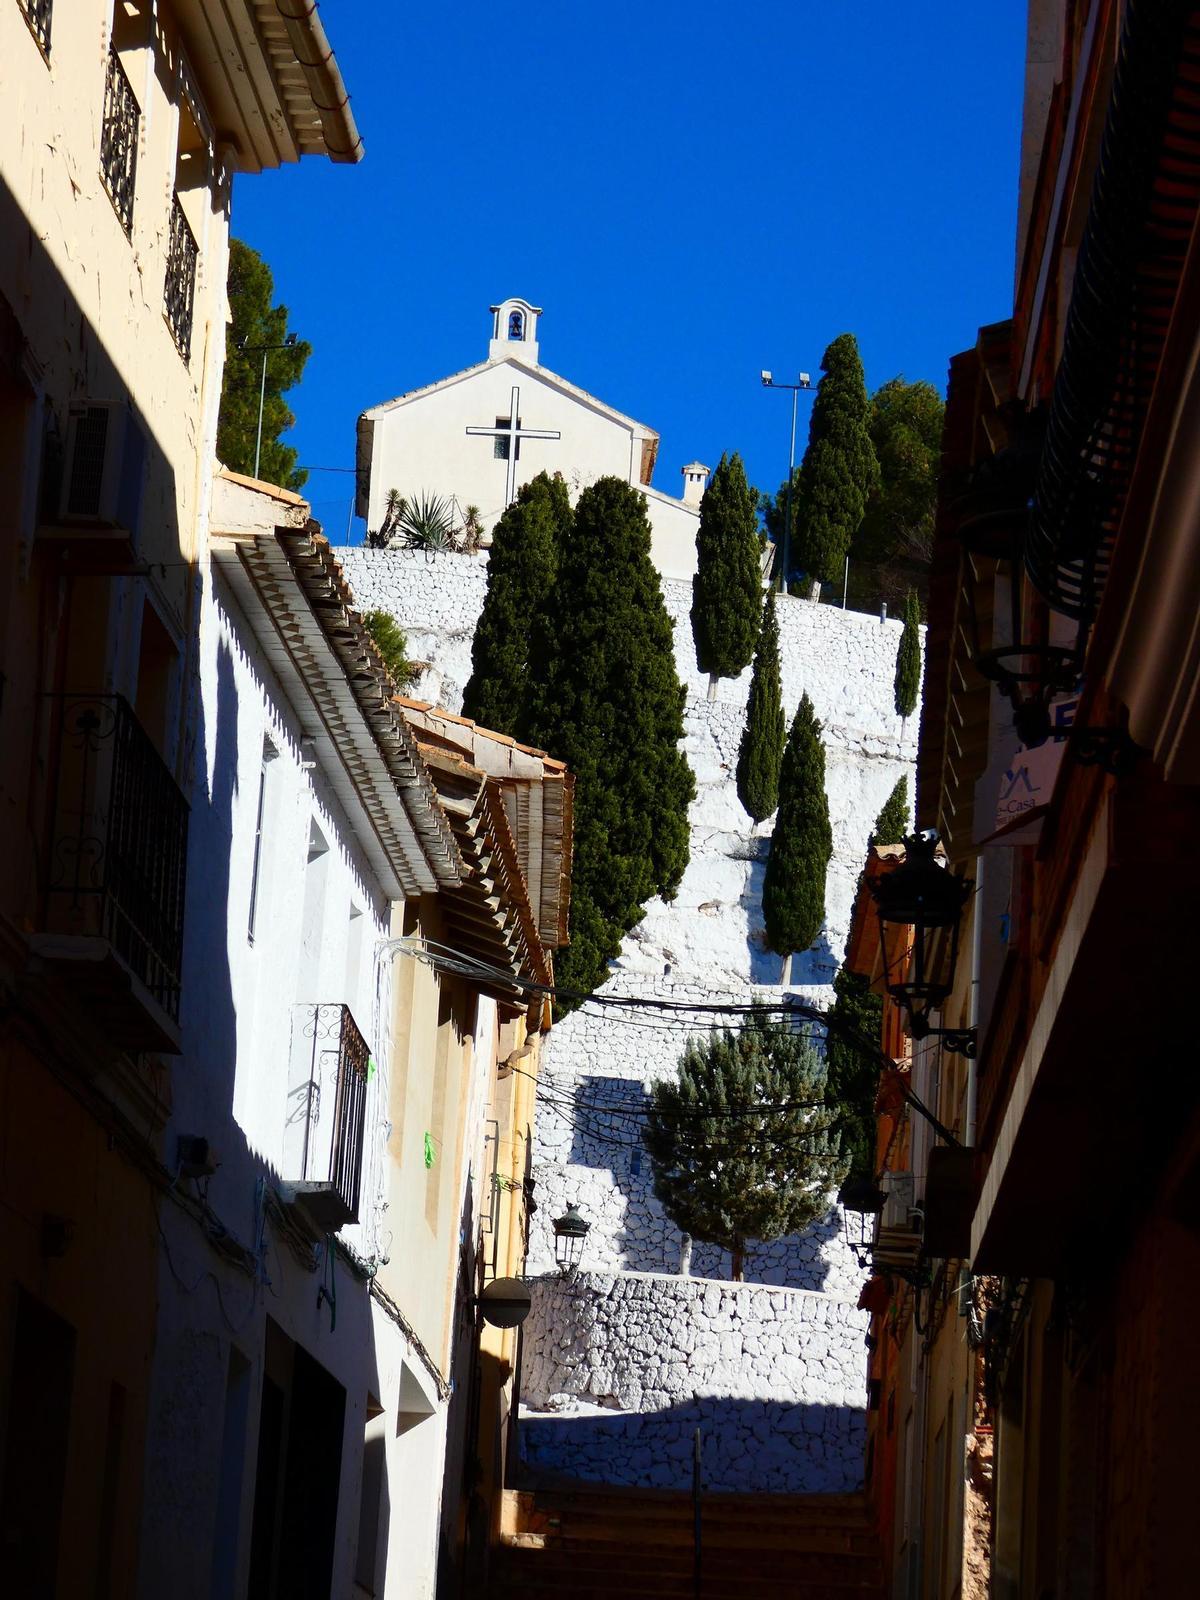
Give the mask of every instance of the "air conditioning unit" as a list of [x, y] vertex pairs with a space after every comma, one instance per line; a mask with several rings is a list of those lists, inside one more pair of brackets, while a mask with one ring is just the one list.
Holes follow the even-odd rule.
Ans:
[[146, 471], [147, 439], [130, 406], [124, 401], [88, 400], [69, 407], [58, 509], [58, 524], [72, 528], [88, 527], [121, 530], [136, 542], [140, 521]]

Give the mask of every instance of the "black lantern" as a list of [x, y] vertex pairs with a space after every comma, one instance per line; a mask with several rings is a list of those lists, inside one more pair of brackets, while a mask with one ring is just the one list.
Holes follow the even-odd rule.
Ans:
[[870, 1178], [851, 1177], [843, 1184], [838, 1196], [843, 1212], [845, 1239], [861, 1268], [869, 1265], [871, 1249], [874, 1243], [877, 1220], [884, 1207], [886, 1195]]
[[571, 1203], [563, 1215], [553, 1220], [552, 1224], [555, 1237], [555, 1257], [560, 1271], [565, 1277], [578, 1267], [582, 1253], [583, 1243], [590, 1230], [591, 1225], [581, 1214], [576, 1204]]
[[[947, 1049], [972, 1057], [975, 1052], [975, 1030], [934, 1029], [929, 1014], [939, 1008], [952, 992], [957, 961], [961, 915], [973, 884], [963, 874], [950, 872], [936, 857], [938, 836], [935, 830], [928, 830], [904, 840], [905, 858], [898, 868], [867, 881], [876, 904], [886, 991], [907, 1011], [909, 1032], [916, 1040], [937, 1034]], [[893, 976], [890, 970], [891, 954], [898, 943], [894, 929], [911, 930], [911, 948], [905, 972]]]
[[1014, 443], [978, 465], [965, 491], [952, 502], [950, 511], [963, 551], [963, 578], [972, 661], [982, 676], [993, 682], [1013, 706], [1014, 726], [1022, 743], [1031, 748], [1044, 743], [1051, 731], [1050, 704], [1057, 695], [1071, 691], [1077, 683], [1085, 637], [1082, 625], [1042, 606], [1027, 604], [1026, 546], [1031, 514], [1031, 500], [1044, 428], [1039, 412], [1016, 422]]

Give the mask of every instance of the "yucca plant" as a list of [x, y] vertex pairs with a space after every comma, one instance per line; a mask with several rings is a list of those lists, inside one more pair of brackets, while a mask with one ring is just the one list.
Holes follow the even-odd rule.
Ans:
[[422, 491], [418, 498], [405, 502], [398, 521], [398, 534], [401, 542], [408, 547], [428, 551], [448, 551], [455, 547], [455, 528], [453, 512], [448, 499]]

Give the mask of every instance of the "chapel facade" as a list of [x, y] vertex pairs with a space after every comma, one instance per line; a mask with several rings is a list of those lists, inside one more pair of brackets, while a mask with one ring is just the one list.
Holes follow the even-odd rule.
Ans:
[[653, 560], [662, 577], [690, 579], [695, 573], [699, 507], [709, 469], [695, 460], [682, 469], [683, 495], [679, 499], [652, 487], [659, 434], [540, 364], [539, 331], [542, 308], [514, 296], [491, 307], [492, 326], [486, 361], [363, 411], [357, 423], [357, 512], [373, 531], [381, 526], [392, 489], [411, 501], [434, 496], [445, 501], [457, 526], [466, 523], [469, 508], [476, 508], [485, 539], [521, 487], [542, 472], [562, 475], [573, 496], [600, 477], [615, 476], [643, 491], [651, 526]]

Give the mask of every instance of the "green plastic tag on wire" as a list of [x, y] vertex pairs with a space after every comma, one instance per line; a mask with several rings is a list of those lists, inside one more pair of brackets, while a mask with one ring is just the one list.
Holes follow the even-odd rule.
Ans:
[[435, 1160], [435, 1151], [433, 1139], [431, 1133], [426, 1131], [424, 1135], [424, 1165], [428, 1169], [433, 1167]]
[[366, 1075], [368, 1083], [375, 1076], [377, 1069], [376, 1063], [373, 1057], [369, 1055]]

